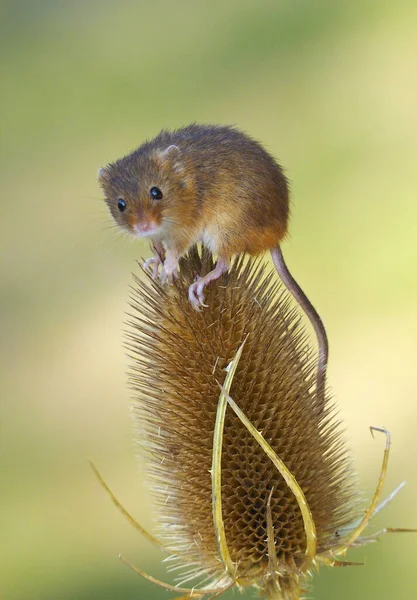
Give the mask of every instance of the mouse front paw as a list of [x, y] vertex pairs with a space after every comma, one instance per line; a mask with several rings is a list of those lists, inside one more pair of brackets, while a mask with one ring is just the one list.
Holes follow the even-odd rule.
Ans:
[[178, 270], [178, 259], [175, 255], [168, 252], [161, 271], [160, 276], [160, 280], [162, 284], [168, 283], [172, 283], [173, 276], [177, 276]]

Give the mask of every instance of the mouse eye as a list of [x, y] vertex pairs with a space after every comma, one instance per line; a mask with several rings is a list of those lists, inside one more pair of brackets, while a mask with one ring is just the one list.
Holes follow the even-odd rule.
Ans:
[[153, 187], [150, 189], [150, 193], [153, 199], [158, 200], [162, 199], [163, 198], [163, 194], [161, 190], [157, 187]]
[[120, 212], [123, 212], [126, 208], [127, 205], [125, 200], [121, 198], [120, 198], [117, 205]]

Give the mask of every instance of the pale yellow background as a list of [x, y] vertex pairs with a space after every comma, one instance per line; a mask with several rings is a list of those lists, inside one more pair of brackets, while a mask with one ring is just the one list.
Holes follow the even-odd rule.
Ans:
[[[372, 441], [368, 425], [384, 425], [392, 431], [393, 444], [386, 494], [405, 478], [409, 482], [397, 499], [376, 518], [373, 530], [387, 525], [417, 527], [417, 341], [417, 202], [417, 6], [415, 2], [226, 0], [141, 2], [16, 0], [0, 3], [1, 93], [1, 201], [0, 240], [1, 396], [0, 597], [9, 600], [103, 600], [171, 597], [140, 579], [117, 560], [119, 551], [151, 573], [170, 580], [160, 563], [160, 555], [124, 521], [94, 480], [86, 459], [92, 457], [126, 506], [149, 528], [151, 506], [135, 456], [122, 335], [132, 270], [138, 272], [135, 261], [149, 252], [147, 247], [116, 235], [96, 184], [97, 168], [129, 151], [161, 128], [198, 122], [235, 123], [261, 141], [285, 166], [292, 183], [293, 201], [291, 235], [283, 248], [288, 262], [326, 321], [331, 345], [329, 379], [340, 409], [366, 498], [372, 493], [379, 471], [384, 442], [381, 436]], [[351, 560], [367, 559], [364, 567], [324, 570], [315, 578], [313, 596], [319, 600], [416, 598], [417, 536], [385, 536], [380, 542], [349, 554]]]

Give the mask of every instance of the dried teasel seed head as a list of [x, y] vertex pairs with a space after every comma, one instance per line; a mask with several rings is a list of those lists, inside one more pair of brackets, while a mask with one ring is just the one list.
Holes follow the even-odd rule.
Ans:
[[[136, 277], [131, 300], [128, 340], [131, 362], [130, 382], [135, 392], [134, 416], [155, 502], [158, 522], [158, 536], [171, 554], [177, 555], [177, 568], [184, 568], [178, 584], [197, 578], [210, 588], [227, 584], [230, 579], [221, 560], [213, 522], [211, 473], [214, 431], [220, 390], [219, 385], [224, 383], [227, 367], [245, 341], [229, 394], [292, 474], [303, 493], [315, 526], [317, 554], [326, 552], [338, 543], [337, 536], [356, 516], [356, 483], [333, 404], [326, 395], [324, 410], [314, 391], [315, 358], [308, 345], [299, 312], [292, 308], [287, 293], [283, 291], [275, 275], [267, 275], [259, 260], [236, 260], [228, 273], [207, 288], [206, 301], [208, 307], [197, 313], [188, 301], [187, 290], [195, 277], [212, 270], [212, 257], [204, 248], [201, 257], [195, 248], [181, 262], [179, 276], [171, 287], [162, 287], [148, 276], [144, 282]], [[307, 538], [299, 502], [279, 471], [238, 417], [229, 407], [225, 418], [221, 459], [221, 494], [223, 526], [229, 553], [236, 570], [234, 576], [238, 583], [256, 585], [267, 598], [299, 598], [311, 569], [304, 569]], [[276, 556], [276, 572], [271, 576], [271, 530], [268, 526], [268, 515], [272, 527]]]

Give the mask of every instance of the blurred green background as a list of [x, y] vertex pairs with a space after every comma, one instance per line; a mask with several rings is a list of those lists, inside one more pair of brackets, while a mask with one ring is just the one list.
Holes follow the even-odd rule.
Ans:
[[[126, 153], [164, 127], [176, 127], [192, 121], [236, 124], [264, 143], [285, 166], [292, 182], [293, 200], [291, 236], [283, 247], [288, 263], [326, 322], [331, 344], [330, 383], [339, 405], [365, 497], [371, 496], [380, 470], [384, 439], [370, 437], [368, 425], [386, 426], [392, 431], [393, 443], [386, 493], [406, 478], [408, 485], [376, 519], [371, 530], [385, 526], [417, 527], [417, 385], [416, 381], [417, 335], [417, 164], [417, 47], [415, 2], [227, 0], [85, 1], [14, 0], [0, 3], [1, 91], [1, 174], [3, 217], [0, 222], [1, 396], [0, 597], [9, 600], [169, 598], [170, 594], [148, 584], [117, 560], [119, 551], [149, 573], [173, 581], [160, 564], [160, 555], [123, 519], [97, 484], [86, 459], [93, 458], [124, 505], [147, 527], [151, 527], [151, 504], [135, 454], [122, 337], [131, 272], [138, 271], [135, 261], [149, 252], [146, 246], [116, 235], [95, 181], [98, 167]], [[397, 534], [349, 554], [351, 561], [366, 558], [366, 566], [321, 571], [314, 581], [314, 597], [320, 600], [416, 598], [417, 536]]]

